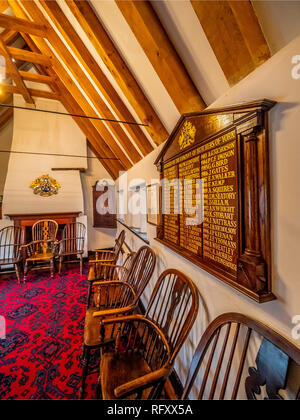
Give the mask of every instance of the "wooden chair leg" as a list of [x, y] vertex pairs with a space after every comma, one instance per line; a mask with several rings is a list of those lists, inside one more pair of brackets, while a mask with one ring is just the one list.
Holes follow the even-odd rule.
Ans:
[[82, 275], [83, 269], [83, 262], [82, 255], [80, 255], [80, 275]]
[[82, 360], [83, 366], [82, 377], [81, 386], [79, 392], [79, 398], [82, 399], [84, 398], [85, 384], [88, 373], [89, 366], [90, 356], [91, 349], [88, 347], [84, 345], [83, 346], [83, 356]]
[[24, 268], [24, 270], [23, 283], [25, 284], [27, 279], [28, 265], [28, 261], [26, 260]]
[[91, 281], [90, 280], [88, 287], [87, 305], [87, 308], [89, 308], [91, 304], [91, 298], [93, 287], [93, 285]]
[[17, 278], [18, 282], [19, 285], [20, 283], [20, 277], [19, 266], [17, 262], [15, 265], [14, 265]]
[[59, 260], [59, 271], [58, 269], [59, 273], [60, 274], [61, 274], [62, 266], [62, 257], [60, 257]]
[[101, 377], [99, 374], [96, 386], [95, 395], [95, 399], [102, 399], [102, 395], [101, 382]]
[[50, 261], [51, 278], [53, 279], [54, 277], [54, 262], [53, 257]]

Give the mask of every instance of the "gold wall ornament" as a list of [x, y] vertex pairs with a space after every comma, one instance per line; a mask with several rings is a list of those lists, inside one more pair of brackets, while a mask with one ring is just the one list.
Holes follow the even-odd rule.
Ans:
[[194, 143], [195, 139], [196, 132], [196, 128], [191, 122], [187, 121], [186, 120], [182, 128], [181, 133], [178, 140], [178, 143], [181, 150], [187, 147], [193, 143]]
[[53, 178], [47, 174], [39, 177], [31, 183], [30, 188], [32, 188], [34, 193], [35, 194], [46, 197], [51, 196], [58, 193], [58, 189], [61, 188], [60, 184]]

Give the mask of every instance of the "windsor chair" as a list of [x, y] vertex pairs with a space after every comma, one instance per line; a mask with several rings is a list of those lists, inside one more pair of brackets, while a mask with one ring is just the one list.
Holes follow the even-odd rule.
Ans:
[[49, 268], [51, 273], [51, 278], [54, 278], [54, 261], [56, 250], [56, 237], [58, 229], [58, 225], [56, 221], [52, 220], [42, 220], [35, 223], [32, 227], [32, 241], [26, 245], [22, 245], [21, 249], [25, 258], [24, 273], [24, 282], [26, 282], [27, 276], [29, 269]]
[[89, 363], [91, 350], [103, 347], [114, 340], [116, 330], [109, 326], [105, 328], [101, 322], [103, 318], [114, 317], [130, 313], [136, 310], [138, 305], [139, 299], [150, 279], [153, 273], [156, 261], [156, 257], [152, 249], [146, 246], [142, 246], [135, 254], [129, 254], [125, 261], [123, 266], [119, 266], [111, 264], [104, 264], [103, 268], [106, 270], [104, 281], [94, 282], [93, 288], [94, 290], [92, 304], [86, 312], [84, 332], [83, 355], [82, 359], [83, 363], [82, 386], [80, 390], [80, 397], [82, 398], [84, 394], [85, 381], [89, 371]]
[[[88, 303], [88, 307], [91, 297], [93, 282], [97, 280], [104, 279], [107, 272], [107, 268], [104, 269], [103, 266], [104, 263], [109, 263], [113, 265], [116, 265], [122, 249], [125, 239], [126, 234], [124, 229], [122, 230], [119, 235], [115, 242], [115, 245], [113, 250], [100, 249], [94, 250], [95, 254], [93, 258], [89, 260], [89, 262], [92, 268], [88, 278], [89, 282], [88, 297], [87, 299]], [[110, 270], [113, 271], [113, 267], [111, 267]]]
[[198, 293], [194, 283], [182, 273], [176, 270], [170, 269], [161, 274], [155, 286], [144, 316], [136, 314], [101, 320], [104, 327], [111, 325], [116, 330], [115, 345], [115, 351], [103, 353], [100, 362], [100, 373], [97, 386], [97, 398], [101, 395], [103, 399], [118, 399], [122, 398], [137, 399], [155, 399], [159, 398], [165, 383], [171, 373], [176, 356], [182, 347], [192, 327], [197, 315], [199, 303]]
[[62, 265], [64, 258], [66, 257], [75, 255], [78, 256], [80, 263], [80, 273], [82, 276], [83, 260], [84, 244], [85, 240], [86, 228], [84, 224], [79, 222], [75, 222], [66, 225], [63, 230], [62, 238], [57, 244], [59, 263], [59, 273], [61, 273]]
[[90, 261], [90, 263], [95, 264], [102, 263], [100, 262], [105, 262], [109, 263], [116, 264], [117, 261], [123, 244], [126, 236], [125, 230], [122, 230], [119, 235], [115, 242], [115, 246], [114, 246], [113, 250], [101, 249], [94, 249], [95, 255]]
[[22, 231], [20, 227], [10, 226], [4, 228], [0, 230], [0, 267], [13, 266], [19, 283], [20, 283], [20, 267], [22, 259], [20, 249], [22, 242]]
[[246, 399], [253, 400], [259, 397], [266, 399], [283, 399], [282, 392], [278, 393], [287, 387], [288, 372], [292, 364], [296, 374], [293, 382], [289, 387], [289, 393], [297, 399], [300, 399], [300, 349], [271, 329], [260, 322], [238, 313], [226, 313], [215, 319], [207, 328], [200, 341], [193, 358], [183, 394], [181, 399], [186, 399], [193, 394], [199, 399], [234, 399]]

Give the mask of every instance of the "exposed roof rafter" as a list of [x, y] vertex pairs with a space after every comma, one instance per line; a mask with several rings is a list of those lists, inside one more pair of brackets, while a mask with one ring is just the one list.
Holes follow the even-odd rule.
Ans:
[[[34, 104], [34, 100], [32, 98], [31, 94], [27, 88], [22, 78], [19, 73], [18, 69], [16, 65], [13, 61], [7, 47], [6, 46], [3, 41], [1, 35], [0, 36], [0, 50], [4, 57], [5, 57], [6, 63], [6, 68], [7, 66], [9, 72], [15, 83], [18, 90], [22, 95], [26, 103], [33, 104]], [[3, 84], [2, 87], [4, 88]]]
[[101, 58], [111, 73], [143, 123], [148, 124], [147, 130], [156, 144], [160, 144], [167, 139], [168, 133], [149, 101], [117, 49], [108, 35], [88, 1], [79, 1], [67, 0], [66, 2], [72, 12], [89, 38]]
[[115, 0], [118, 7], [144, 51], [180, 113], [180, 114], [199, 111], [203, 110], [206, 106], [189, 75], [186, 69], [163, 27], [150, 2], [142, 0], [137, 1], [131, 0]]
[[39, 24], [15, 17], [0, 13], [0, 27], [6, 28], [12, 30], [26, 33], [38, 36], [43, 38], [47, 36], [47, 28], [44, 26]]
[[[117, 93], [103, 72], [94, 58], [68, 20], [56, 1], [44, 1], [40, 0], [40, 1], [47, 13], [83, 66], [87, 72], [119, 118], [125, 121], [136, 121]], [[125, 128], [132, 137], [135, 143], [144, 156], [153, 150], [153, 147], [139, 126], [132, 125]], [[109, 117], [110, 113], [106, 113], [106, 117]], [[134, 156], [130, 154], [130, 155], [135, 162]], [[131, 153], [129, 149], [127, 153]]]
[[[43, 14], [34, 2], [28, 1], [30, 2], [22, 2], [24, 9], [30, 14], [31, 18], [44, 24], [44, 26], [49, 26], [47, 32], [50, 43], [57, 53], [73, 75], [75, 82], [67, 72], [59, 60], [53, 54], [51, 49], [43, 43], [40, 43], [40, 47], [41, 51], [44, 55], [53, 56], [52, 61], [53, 68], [62, 81], [79, 103], [81, 103], [86, 115], [98, 116], [94, 109], [81, 93], [76, 84], [80, 85], [92, 101], [96, 109], [99, 109], [99, 113], [101, 116], [101, 111], [98, 107], [98, 102], [101, 102], [101, 99], [96, 91], [76, 61], [54, 30], [49, 25]], [[117, 143], [112, 135], [103, 122], [98, 120], [93, 120], [92, 122], [96, 127], [103, 139], [112, 150], [117, 157], [121, 160], [126, 169], [128, 169], [132, 166], [131, 162]], [[117, 123], [110, 123], [113, 124], [117, 127]]]

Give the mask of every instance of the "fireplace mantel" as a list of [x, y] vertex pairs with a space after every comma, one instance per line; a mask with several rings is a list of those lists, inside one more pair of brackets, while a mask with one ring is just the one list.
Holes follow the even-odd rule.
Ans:
[[39, 220], [49, 219], [54, 220], [58, 223], [59, 226], [58, 239], [60, 239], [60, 230], [67, 224], [74, 223], [81, 212], [77, 211], [78, 212], [66, 212], [52, 213], [54, 212], [48, 213], [36, 213], [28, 214], [30, 213], [22, 214], [6, 214], [5, 216], [9, 217], [10, 219], [14, 221], [14, 226], [21, 227], [22, 231], [23, 242], [26, 243], [31, 240], [31, 236], [28, 231], [28, 230], [33, 224]]
[[78, 217], [81, 212], [78, 211], [76, 212], [43, 213], [34, 213], [28, 214], [30, 213], [22, 214], [6, 214], [5, 216], [9, 217], [10, 219], [14, 221], [15, 226], [30, 226], [36, 222], [37, 220], [50, 219], [57, 221], [58, 224], [66, 224], [76, 222], [76, 218]]

